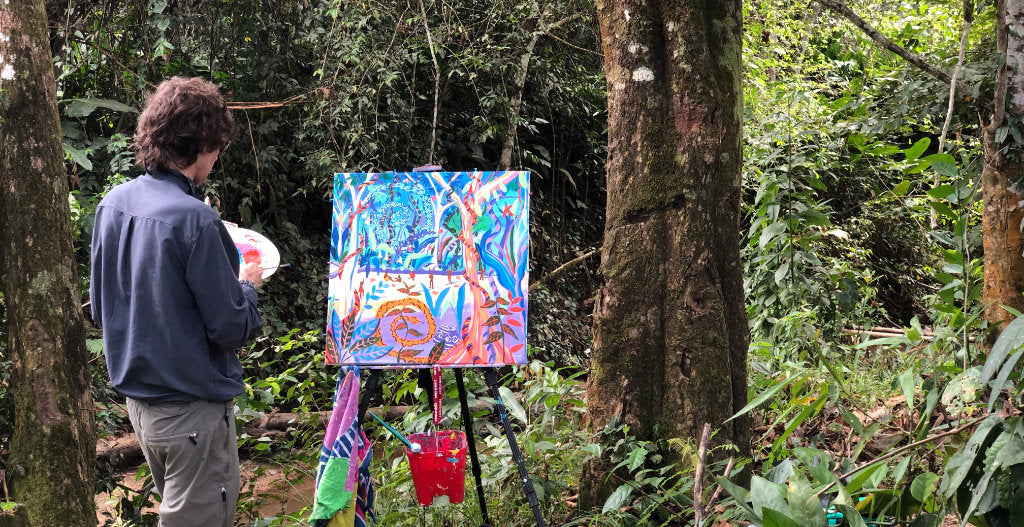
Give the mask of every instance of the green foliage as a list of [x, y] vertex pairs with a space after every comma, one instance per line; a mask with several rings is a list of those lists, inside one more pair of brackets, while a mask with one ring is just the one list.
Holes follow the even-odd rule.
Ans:
[[[202, 189], [226, 219], [263, 232], [278, 245], [284, 262], [292, 263], [264, 285], [264, 314], [273, 337], [297, 327], [304, 331], [321, 328], [325, 298], [322, 273], [329, 242], [323, 231], [330, 223], [329, 195], [334, 171], [407, 169], [434, 160], [450, 170], [494, 169], [506, 143], [512, 147], [512, 165], [532, 170], [533, 272], [549, 271], [598, 241], [602, 233], [605, 96], [591, 3], [586, 0], [564, 0], [550, 4], [473, 2], [457, 5], [427, 2], [422, 13], [417, 5], [399, 1], [259, 4], [228, 2], [185, 4], [160, 1], [102, 9], [73, 5], [51, 12], [62, 124], [69, 167], [75, 178], [80, 214], [79, 260], [85, 264], [93, 208], [108, 188], [138, 173], [127, 144], [146, 91], [173, 74], [213, 79], [233, 101], [272, 101], [258, 104], [239, 103], [235, 117], [241, 133], [216, 166], [209, 185]], [[577, 268], [552, 295], [551, 308], [578, 305], [593, 291], [593, 269]], [[577, 364], [582, 360], [562, 345], [562, 332], [555, 332], [539, 343], [552, 356]], [[565, 330], [574, 343], [590, 339], [582, 323]], [[529, 68], [522, 87], [518, 85], [524, 56]], [[441, 80], [435, 95], [434, 74]]]
[[689, 444], [671, 443], [662, 439], [651, 441], [638, 440], [631, 432], [628, 425], [609, 426], [599, 435], [600, 441], [596, 444], [607, 445], [605, 457], [614, 463], [607, 478], [614, 481], [616, 488], [606, 500], [599, 513], [581, 515], [567, 525], [650, 526], [680, 525], [694, 514], [692, 494], [694, 485], [692, 464], [672, 464], [668, 459], [684, 459], [687, 463], [696, 458], [695, 448]]

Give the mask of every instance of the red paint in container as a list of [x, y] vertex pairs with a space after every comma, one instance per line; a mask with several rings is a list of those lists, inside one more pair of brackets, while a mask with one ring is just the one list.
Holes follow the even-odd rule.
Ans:
[[467, 444], [464, 431], [442, 430], [435, 433], [422, 433], [410, 435], [407, 439], [413, 444], [420, 444], [422, 451], [414, 452], [406, 448], [407, 455], [418, 502], [425, 506], [431, 505], [437, 496], [447, 496], [451, 504], [461, 503], [464, 499], [466, 452]]

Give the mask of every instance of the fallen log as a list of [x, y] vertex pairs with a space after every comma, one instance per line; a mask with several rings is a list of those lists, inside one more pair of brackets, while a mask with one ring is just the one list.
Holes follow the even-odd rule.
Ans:
[[[331, 416], [330, 410], [308, 413], [274, 412], [249, 421], [242, 427], [242, 431], [251, 437], [258, 438], [279, 436], [293, 428], [325, 428]], [[144, 455], [135, 433], [129, 433], [123, 436], [110, 436], [99, 440], [96, 447], [96, 456], [97, 462], [108, 464], [115, 469], [136, 465], [144, 460]], [[412, 410], [412, 406], [393, 406], [385, 408], [379, 407], [368, 409], [386, 421], [396, 421], [401, 419]]]

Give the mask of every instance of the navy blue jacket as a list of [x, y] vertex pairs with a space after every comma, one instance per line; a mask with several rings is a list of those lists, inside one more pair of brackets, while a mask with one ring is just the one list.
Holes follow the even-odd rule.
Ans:
[[91, 302], [94, 321], [102, 328], [108, 371], [114, 388], [125, 396], [153, 403], [189, 402], [198, 399], [225, 401], [243, 392], [242, 368], [235, 352], [259, 331], [264, 322], [257, 308], [257, 291], [238, 282], [239, 260], [237, 251], [217, 212], [195, 197], [193, 182], [176, 170], [165, 172], [154, 171], [113, 188], [97, 207], [92, 243]]

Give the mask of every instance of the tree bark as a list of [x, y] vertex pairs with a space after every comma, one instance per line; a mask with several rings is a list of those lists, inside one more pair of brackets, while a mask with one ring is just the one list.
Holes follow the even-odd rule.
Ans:
[[985, 161], [982, 173], [984, 273], [983, 303], [986, 307], [985, 318], [990, 324], [1001, 324], [1014, 318], [1002, 306], [1006, 306], [1024, 312], [1024, 240], [1021, 230], [1024, 225], [1024, 207], [1021, 203], [1024, 198], [1012, 185], [1024, 175], [1021, 146], [1013, 143], [1012, 135], [998, 133], [1001, 128], [1020, 122], [1024, 115], [1024, 37], [1010, 27], [1021, 27], [1024, 22], [1024, 0], [1001, 0], [997, 6], [997, 53], [1006, 56], [997, 73], [997, 87], [990, 119], [981, 111], [982, 133]]
[[[746, 359], [749, 337], [744, 301], [739, 244], [741, 165], [741, 1], [605, 0], [597, 3], [609, 94], [608, 198], [601, 270], [604, 281], [597, 298], [594, 316], [594, 348], [587, 388], [588, 409], [593, 429], [600, 430], [609, 423], [626, 423], [638, 439], [698, 438], [705, 422], [718, 429], [715, 442], [737, 444], [745, 452], [749, 441], [748, 422], [742, 418], [724, 422], [746, 404]], [[586, 467], [580, 505], [599, 506], [618, 482], [604, 478], [610, 465], [604, 460]]]
[[11, 0], [0, 6], [0, 135], [0, 286], [7, 306], [12, 366], [10, 385], [15, 407], [14, 428], [7, 474], [12, 476], [13, 498], [23, 504], [30, 526], [90, 526], [96, 523], [93, 494], [95, 477], [94, 451], [96, 438], [75, 260], [71, 240], [68, 184], [64, 165], [47, 20], [42, 0]]

